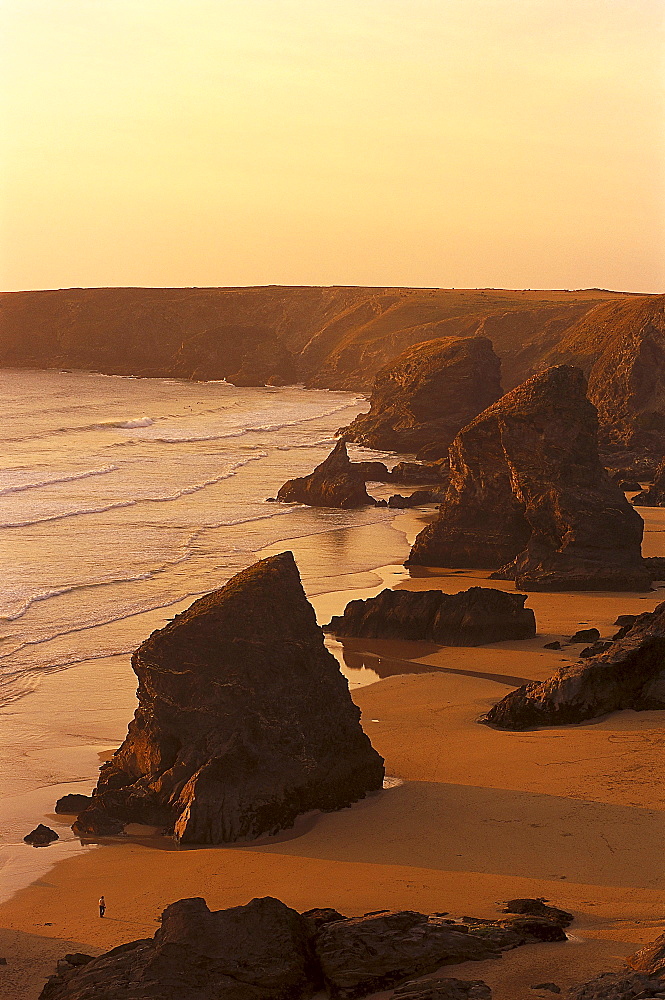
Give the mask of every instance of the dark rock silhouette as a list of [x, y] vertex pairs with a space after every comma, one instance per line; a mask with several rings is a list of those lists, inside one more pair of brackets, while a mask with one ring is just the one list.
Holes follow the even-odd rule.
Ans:
[[[662, 460], [656, 471], [653, 484], [633, 498], [632, 503], [637, 506], [655, 506], [660, 507], [665, 506], [665, 459]], [[665, 440], [665, 428], [662, 434]]]
[[570, 989], [568, 995], [571, 1000], [658, 1000], [665, 997], [665, 980], [636, 972], [622, 971], [617, 973], [611, 972], [602, 973], [582, 985]]
[[390, 474], [390, 481], [407, 485], [430, 485], [447, 484], [449, 479], [449, 463], [446, 455], [445, 459], [429, 462], [419, 462], [401, 461], [394, 466]]
[[644, 710], [665, 708], [665, 601], [652, 612], [639, 615], [631, 629], [610, 644], [606, 651], [581, 663], [561, 669], [546, 681], [529, 683], [509, 694], [490, 710], [482, 720], [500, 728], [517, 730], [532, 727], [577, 723], [623, 709]]
[[571, 636], [568, 641], [571, 644], [591, 642], [597, 641], [600, 637], [600, 631], [594, 627], [592, 628], [580, 629]]
[[322, 969], [325, 983], [331, 997], [348, 1000], [387, 989], [406, 978], [435, 971], [442, 966], [472, 960], [481, 960], [498, 953], [496, 948], [442, 918], [431, 917], [412, 911], [382, 913], [326, 924], [315, 938], [316, 954]]
[[59, 839], [59, 835], [54, 831], [40, 822], [38, 826], [23, 838], [24, 842], [33, 846], [38, 847], [47, 846], [51, 843]]
[[493, 350], [491, 341], [484, 337], [435, 339], [410, 347], [377, 373], [371, 396], [369, 413], [360, 415], [348, 426], [338, 431], [344, 438], [374, 448], [418, 453], [418, 457], [437, 458], [444, 457], [452, 440], [460, 429], [501, 396], [500, 361]]
[[75, 793], [70, 793], [58, 799], [55, 805], [55, 814], [64, 814], [77, 815], [92, 802], [91, 796]]
[[80, 967], [66, 970], [51, 978], [42, 991], [40, 1000], [118, 1000], [152, 997], [166, 1000], [294, 1000], [312, 995], [317, 985], [317, 972], [304, 922], [298, 913], [276, 899], [267, 897], [252, 900], [248, 905], [211, 912], [202, 898], [182, 899], [164, 909], [160, 927], [152, 938], [122, 945]]
[[638, 950], [626, 959], [627, 963], [633, 970], [651, 975], [665, 977], [665, 933], [663, 933], [654, 941]]
[[179, 842], [220, 843], [255, 837], [291, 826], [298, 815], [313, 809], [333, 810], [344, 807], [383, 785], [383, 762], [359, 726], [360, 712], [353, 703], [336, 659], [327, 651], [313, 610], [306, 598], [292, 553], [287, 552], [260, 561], [231, 579], [224, 587], [202, 598], [148, 638], [131, 657], [139, 682], [139, 705], [122, 746], [102, 768], [92, 802], [72, 827], [81, 837], [117, 832], [116, 827], [132, 821], [167, 827]]
[[435, 490], [424, 490], [420, 489], [407, 496], [399, 494], [390, 496], [388, 502], [388, 507], [399, 509], [404, 509], [413, 507], [424, 504], [439, 503], [443, 500], [445, 495]]
[[302, 503], [312, 506], [336, 507], [345, 509], [371, 505], [375, 502], [366, 492], [364, 475], [360, 474], [348, 457], [345, 442], [341, 439], [336, 445], [330, 455], [308, 476], [287, 481], [280, 489], [277, 495], [278, 501]]
[[447, 646], [471, 646], [513, 639], [526, 639], [536, 635], [536, 624], [533, 611], [524, 607], [526, 595], [505, 593], [494, 589], [475, 587], [452, 596], [438, 591], [384, 590], [373, 599], [349, 601], [342, 616], [333, 617], [330, 623], [324, 626], [324, 631], [340, 636], [374, 638], [394, 638], [414, 640], [428, 640]]
[[512, 576], [520, 590], [648, 590], [651, 579], [640, 553], [643, 523], [601, 465], [598, 454], [596, 411], [585, 395], [585, 378], [579, 369], [561, 366], [542, 372], [503, 397], [460, 432], [450, 448], [451, 481], [438, 517], [417, 536], [407, 565], [502, 569], [502, 577]]
[[543, 898], [516, 898], [506, 901], [503, 905], [503, 912], [520, 915], [543, 917], [557, 923], [563, 927], [569, 926], [574, 920], [573, 914], [559, 908], [548, 905]]
[[455, 978], [437, 978], [439, 979], [422, 980], [406, 983], [396, 989], [393, 994], [394, 1000], [492, 1000], [492, 990], [481, 980], [462, 980]]

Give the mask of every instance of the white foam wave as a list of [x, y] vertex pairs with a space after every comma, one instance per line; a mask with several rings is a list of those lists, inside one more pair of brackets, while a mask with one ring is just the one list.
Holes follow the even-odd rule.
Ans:
[[67, 475], [56, 475], [33, 482], [17, 483], [0, 488], [0, 496], [46, 487], [63, 483], [73, 482], [95, 476], [104, 475], [118, 470], [119, 466], [115, 465], [107, 465], [100, 468]]

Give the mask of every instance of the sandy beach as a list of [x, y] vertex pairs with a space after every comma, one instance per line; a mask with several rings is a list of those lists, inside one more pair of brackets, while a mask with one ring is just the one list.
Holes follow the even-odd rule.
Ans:
[[[54, 800], [66, 790], [90, 790], [99, 760], [122, 740], [133, 709], [135, 680], [126, 656], [105, 660], [101, 691], [99, 667], [87, 664], [47, 678], [35, 693], [13, 705], [4, 734], [44, 764], [41, 788], [17, 789], [3, 803], [16, 829], [47, 822], [61, 834], [62, 841], [44, 851], [18, 846], [5, 867], [5, 900], [0, 907], [0, 996], [9, 1000], [34, 1000], [61, 955], [74, 950], [97, 954], [123, 942], [154, 934], [162, 908], [178, 898], [203, 895], [212, 909], [241, 904], [258, 895], [274, 895], [298, 909], [330, 905], [349, 915], [389, 907], [449, 912], [453, 916], [496, 916], [498, 901], [517, 896], [541, 896], [575, 913], [569, 943], [526, 946], [497, 960], [448, 968], [443, 974], [484, 980], [493, 987], [495, 1000], [524, 1000], [535, 995], [529, 986], [549, 980], [564, 988], [620, 963], [636, 946], [653, 938], [665, 919], [664, 868], [661, 851], [665, 802], [660, 781], [663, 756], [662, 712], [621, 712], [589, 724], [523, 733], [500, 732], [478, 724], [477, 718], [508, 691], [528, 679], [543, 679], [564, 662], [573, 662], [581, 646], [545, 651], [543, 644], [588, 624], [610, 636], [617, 615], [652, 610], [665, 596], [662, 590], [646, 594], [530, 594], [527, 605], [535, 611], [539, 634], [532, 640], [465, 649], [379, 641], [330, 642], [331, 649], [346, 660], [354, 699], [363, 712], [363, 726], [386, 761], [387, 789], [339, 813], [303, 816], [293, 830], [249, 844], [220, 848], [179, 849], [147, 828], [99, 845], [80, 845], [68, 831], [68, 818], [52, 814]], [[344, 558], [345, 548], [375, 547], [377, 565], [389, 531], [401, 536], [404, 551], [428, 514], [416, 511], [397, 515], [392, 526], [374, 525], [293, 540], [288, 545], [317, 587], [311, 597], [321, 623], [342, 610], [349, 599], [375, 594], [384, 585], [455, 592], [484, 581], [487, 573], [431, 572], [411, 578], [398, 562], [355, 574]], [[665, 512], [650, 511], [644, 554], [665, 554]], [[98, 919], [95, 901], [103, 892], [109, 905], [105, 920]], [[48, 739], [34, 722], [48, 711]], [[510, 590], [509, 582], [489, 585]]]

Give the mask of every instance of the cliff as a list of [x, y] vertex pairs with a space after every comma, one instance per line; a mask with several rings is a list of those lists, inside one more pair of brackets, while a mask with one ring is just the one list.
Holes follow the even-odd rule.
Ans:
[[222, 588], [202, 598], [143, 642], [131, 660], [138, 679], [138, 707], [123, 744], [103, 767], [91, 802], [73, 826], [81, 837], [117, 832], [130, 821], [167, 827], [179, 842], [220, 843], [255, 837], [291, 826], [298, 815], [313, 809], [333, 810], [346, 806], [383, 785], [383, 762], [360, 727], [360, 716], [334, 657], [327, 651], [312, 608], [306, 598], [292, 553], [288, 552], [262, 560], [235, 576]]
[[647, 590], [651, 580], [641, 555], [642, 521], [603, 468], [598, 455], [596, 410], [585, 396], [586, 383], [581, 370], [560, 365], [531, 378], [498, 401], [462, 430], [450, 447], [450, 484], [438, 517], [417, 536], [408, 564], [450, 567], [505, 568], [503, 577], [514, 579], [520, 590]]

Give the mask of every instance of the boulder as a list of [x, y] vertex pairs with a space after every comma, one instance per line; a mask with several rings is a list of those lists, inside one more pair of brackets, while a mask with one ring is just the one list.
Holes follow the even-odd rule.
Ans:
[[[665, 506], [665, 459], [662, 460], [656, 471], [653, 483], [646, 489], [641, 492], [632, 499], [632, 503], [637, 506], [642, 506], [661, 507]], [[641, 489], [638, 483], [638, 489]]]
[[449, 646], [473, 646], [500, 641], [531, 638], [537, 633], [534, 612], [524, 607], [526, 595], [505, 593], [494, 589], [474, 587], [452, 596], [437, 590], [419, 592], [386, 589], [372, 599], [349, 601], [342, 616], [335, 617], [324, 627], [324, 631], [347, 637], [426, 640]]
[[635, 971], [665, 978], [665, 933], [662, 933], [655, 941], [641, 948], [626, 959], [627, 964]]
[[631, 479], [625, 480], [620, 480], [618, 484], [619, 488], [625, 492], [630, 492], [639, 491], [642, 489], [641, 485], [637, 480]]
[[568, 642], [571, 644], [591, 642], [595, 642], [600, 639], [600, 631], [596, 628], [588, 628], [586, 629], [581, 629], [577, 631], [569, 638]]
[[461, 338], [449, 337], [432, 340], [410, 347], [377, 372], [371, 395], [369, 412], [361, 414], [348, 426], [338, 431], [344, 438], [373, 448], [415, 453], [431, 459], [444, 457], [451, 442], [459, 430], [501, 395], [500, 360], [494, 352], [491, 341], [485, 337]]
[[665, 997], [665, 980], [635, 972], [622, 972], [616, 973], [608, 972], [598, 975], [589, 981], [581, 985], [570, 989], [569, 994], [570, 1000], [658, 1000]]
[[91, 796], [77, 793], [70, 793], [58, 799], [55, 806], [55, 814], [64, 814], [77, 815], [92, 802]]
[[522, 730], [526, 728], [577, 723], [623, 709], [646, 710], [665, 708], [665, 601], [653, 611], [638, 616], [633, 626], [620, 638], [613, 640], [606, 651], [577, 664], [559, 670], [548, 680], [526, 684], [502, 699], [481, 721], [506, 729]]
[[651, 578], [641, 555], [643, 523], [617, 486], [611, 482], [598, 456], [596, 411], [585, 395], [586, 383], [581, 370], [563, 365], [543, 371], [512, 391], [477, 417], [457, 435], [450, 449], [451, 482], [437, 518], [416, 537], [407, 565], [499, 569], [512, 563], [512, 576], [520, 590], [648, 590]]
[[489, 986], [481, 980], [462, 980], [454, 978], [441, 978], [408, 982], [397, 988], [393, 993], [394, 1000], [492, 1000], [492, 992]]
[[23, 838], [24, 842], [35, 847], [47, 846], [51, 843], [59, 839], [59, 835], [54, 831], [48, 827], [40, 823], [39, 825]]
[[318, 985], [318, 971], [312, 955], [305, 924], [298, 913], [272, 897], [254, 899], [246, 905], [211, 912], [202, 898], [184, 899], [170, 905], [164, 910], [160, 927], [152, 939], [135, 941], [117, 948], [76, 968], [66, 969], [49, 981], [41, 993], [40, 1000], [136, 1000], [143, 998], [166, 1000], [294, 1000], [311, 996]]
[[313, 809], [333, 810], [346, 806], [383, 786], [383, 762], [360, 727], [360, 711], [353, 703], [336, 659], [325, 648], [323, 634], [303, 590], [293, 555], [289, 551], [260, 561], [231, 579], [224, 587], [202, 598], [148, 638], [131, 657], [138, 679], [138, 707], [124, 743], [102, 767], [91, 805], [82, 812], [73, 828], [79, 836], [96, 836], [106, 824], [138, 822], [165, 827], [178, 842], [218, 843], [249, 839], [291, 826], [298, 815]]
[[385, 912], [377, 914], [326, 924], [315, 938], [315, 950], [323, 973], [325, 984], [332, 998], [354, 998], [385, 990], [406, 979], [433, 972], [445, 965], [487, 958], [498, 953], [496, 948], [438, 917], [430, 917], [413, 911]]
[[312, 506], [334, 507], [347, 509], [375, 504], [374, 500], [366, 493], [364, 476], [358, 472], [348, 456], [345, 442], [341, 439], [335, 446], [330, 455], [308, 476], [287, 481], [280, 489], [276, 499], [281, 502], [306, 504]]
[[359, 476], [365, 482], [388, 482], [391, 478], [391, 473], [382, 461], [365, 460], [367, 461], [351, 462], [352, 472]]
[[562, 928], [569, 926], [574, 920], [574, 915], [560, 908], [547, 905], [543, 898], [516, 898], [503, 902], [503, 912], [512, 914], [542, 917], [559, 924]]

